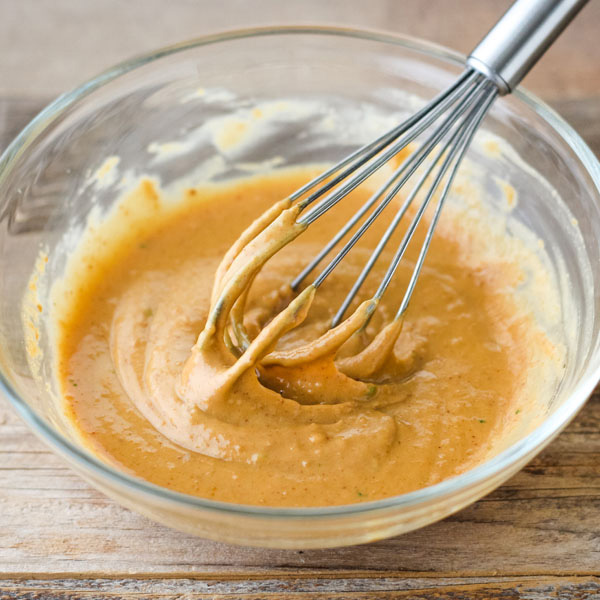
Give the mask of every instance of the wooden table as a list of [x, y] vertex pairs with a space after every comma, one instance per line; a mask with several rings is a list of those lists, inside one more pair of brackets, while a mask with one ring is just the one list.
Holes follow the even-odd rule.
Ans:
[[[544, 452], [504, 486], [467, 509], [443, 521], [407, 535], [367, 545], [320, 551], [277, 551], [234, 547], [198, 539], [167, 529], [122, 508], [87, 485], [39, 442], [16, 416], [4, 398], [0, 398], [0, 599], [167, 598], [310, 598], [465, 598], [600, 598], [600, 394], [599, 390], [566, 431]], [[561, 100], [560, 80], [553, 88], [545, 78], [540, 85], [555, 106], [587, 140], [596, 153], [600, 153], [600, 81], [580, 80], [571, 100]], [[43, 104], [41, 100], [11, 95], [0, 102], [0, 149], [4, 146]], [[414, 11], [422, 10], [412, 1]]]

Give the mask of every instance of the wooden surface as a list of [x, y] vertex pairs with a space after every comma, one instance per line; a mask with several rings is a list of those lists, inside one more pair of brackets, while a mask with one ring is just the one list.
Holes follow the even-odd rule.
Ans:
[[[318, 551], [275, 551], [226, 546], [174, 532], [122, 508], [88, 486], [37, 440], [0, 396], [0, 599], [158, 598], [162, 599], [237, 598], [417, 598], [485, 599], [492, 598], [600, 598], [600, 392], [593, 397], [569, 428], [545, 451], [504, 486], [451, 518], [410, 534], [364, 546]], [[600, 155], [600, 62], [583, 70], [583, 79], [574, 78], [569, 68], [578, 47], [571, 45], [534, 85], [583, 136]], [[0, 78], [0, 150], [55, 92], [51, 78], [46, 88], [28, 90], [21, 79]], [[406, 2], [403, 9], [392, 2], [379, 2], [370, 19], [400, 18], [403, 12], [419, 17], [420, 30], [410, 32], [434, 38], [440, 21], [415, 1]], [[437, 39], [461, 49], [465, 38], [476, 39], [474, 29], [508, 2], [461, 0], [461, 4], [477, 6], [479, 22], [459, 31], [461, 39]], [[582, 25], [580, 37], [589, 38], [590, 24]], [[21, 12], [36, 3], [25, 0], [18, 5]], [[85, 62], [85, 55], [79, 63], [69, 62], [72, 71]], [[53, 6], [64, 7], [70, 0], [58, 0]], [[73, 84], [96, 70], [79, 74]], [[7, 39], [0, 35], [0, 51]], [[55, 64], [55, 77], [61, 81]]]

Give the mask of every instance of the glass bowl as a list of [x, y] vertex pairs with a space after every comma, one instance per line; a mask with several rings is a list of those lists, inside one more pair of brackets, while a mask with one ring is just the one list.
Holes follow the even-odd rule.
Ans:
[[[262, 103], [298, 99], [321, 106], [333, 118], [359, 115], [371, 107], [383, 114], [405, 114], [450, 83], [461, 72], [464, 58], [450, 51], [411, 38], [336, 28], [289, 27], [238, 31], [189, 41], [121, 64], [59, 98], [35, 117], [0, 158], [0, 363], [2, 390], [33, 431], [90, 483], [120, 503], [169, 526], [212, 539], [240, 544], [286, 548], [315, 548], [366, 542], [412, 530], [448, 516], [500, 485], [550, 442], [580, 409], [600, 378], [599, 327], [600, 270], [590, 267], [600, 264], [600, 167], [595, 157], [574, 131], [548, 107], [522, 89], [496, 102], [483, 128], [509, 142], [514, 151], [500, 161], [488, 161], [488, 170], [512, 183], [521, 198], [514, 215], [544, 240], [551, 263], [568, 265], [568, 281], [562, 281], [564, 309], [572, 312], [568, 327], [566, 368], [559, 389], [544, 405], [542, 422], [487, 462], [459, 476], [418, 491], [378, 501], [323, 508], [267, 508], [218, 502], [176, 493], [122, 473], [86, 451], [69, 430], [44, 384], [33, 376], [27, 359], [22, 320], [22, 300], [40, 248], [49, 249], [49, 280], [63, 267], [57, 248], [65, 241], [65, 233], [78, 230], [94, 207], [105, 208], [115, 201], [118, 182], [92, 187], [89, 178], [107, 156], [120, 156], [119, 170], [132, 176], [149, 172], [168, 184], [204, 165], [198, 177], [226, 178], [240, 174], [248, 161], [269, 166], [274, 156], [284, 156], [290, 163], [329, 162], [345, 154], [360, 141], [352, 137], [331, 139], [314, 128], [314, 114], [275, 120], [263, 141], [235, 154], [217, 146], [202, 131], [207, 122]], [[179, 150], [171, 156], [155, 151], [167, 142]], [[216, 156], [221, 167], [210, 170]], [[473, 149], [471, 160], [483, 160]]]

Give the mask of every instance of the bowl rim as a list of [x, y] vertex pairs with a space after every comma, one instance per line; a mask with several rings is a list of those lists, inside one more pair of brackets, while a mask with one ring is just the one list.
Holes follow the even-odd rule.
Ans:
[[[60, 454], [69, 458], [85, 471], [90, 471], [94, 479], [107, 479], [113, 484], [185, 507], [257, 518], [278, 519], [347, 517], [396, 509], [406, 509], [442, 499], [485, 483], [540, 450], [564, 428], [585, 403], [600, 379], [600, 356], [594, 366], [590, 365], [575, 387], [569, 399], [530, 433], [491, 459], [463, 473], [431, 486], [403, 494], [373, 501], [342, 505], [318, 507], [266, 507], [211, 500], [171, 490], [120, 471], [102, 462], [87, 450], [72, 443], [40, 417], [21, 398], [0, 368], [0, 389], [23, 419], [41, 439]], [[305, 25], [242, 28], [204, 36], [154, 50], [117, 64], [72, 90], [61, 95], [39, 112], [7, 147], [0, 157], [0, 184], [4, 181], [16, 160], [54, 120], [74, 104], [102, 86], [133, 70], [166, 56], [197, 47], [249, 38], [282, 35], [309, 35], [336, 36], [396, 45], [459, 66], [464, 65], [465, 56], [440, 45], [407, 35], [386, 33], [361, 28]], [[535, 112], [572, 148], [600, 195], [600, 163], [589, 147], [562, 117], [533, 94], [519, 87], [511, 94]]]

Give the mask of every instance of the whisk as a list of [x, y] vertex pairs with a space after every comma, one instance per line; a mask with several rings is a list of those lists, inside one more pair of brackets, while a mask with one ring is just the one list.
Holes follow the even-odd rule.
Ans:
[[[271, 339], [301, 321], [316, 291], [413, 176], [416, 181], [399, 207], [353, 285], [333, 318], [329, 332], [320, 341], [322, 348], [340, 345], [335, 333], [345, 323], [354, 320], [340, 335], [343, 339], [367, 322], [390, 283], [425, 212], [432, 204], [432, 213], [419, 254], [394, 320], [400, 322], [411, 299], [445, 201], [461, 162], [481, 122], [497, 97], [510, 93], [586, 2], [586, 0], [517, 0], [468, 57], [465, 70], [456, 81], [410, 118], [372, 142], [354, 152], [298, 190], [264, 215], [244, 233], [222, 262], [213, 288], [213, 307], [204, 333], [215, 332], [216, 324], [228, 318], [228, 327], [222, 329], [229, 345], [247, 366], [266, 352], [264, 340], [249, 340], [242, 323], [243, 309], [249, 286], [264, 262], [342, 200], [348, 194], [417, 139], [428, 133], [415, 151], [409, 153], [387, 180], [359, 209], [291, 282], [290, 287], [298, 296], [272, 322]], [[411, 220], [374, 295], [366, 301], [345, 322], [343, 317], [412, 204]], [[286, 352], [267, 355], [267, 362], [283, 362]], [[299, 291], [309, 276], [315, 277], [303, 291]], [[397, 326], [390, 338], [392, 343], [400, 330]], [[264, 232], [276, 226], [279, 235]], [[295, 357], [302, 356], [302, 350], [295, 349]], [[323, 261], [335, 251], [327, 263]]]

